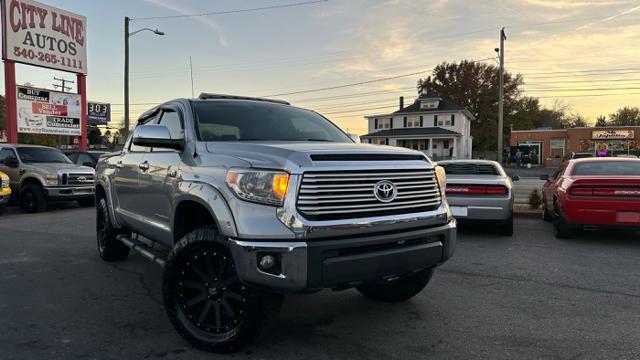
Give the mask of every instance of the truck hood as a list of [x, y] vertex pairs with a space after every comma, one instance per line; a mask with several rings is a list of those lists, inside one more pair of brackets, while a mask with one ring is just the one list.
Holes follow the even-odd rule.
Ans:
[[[380, 155], [384, 156], [391, 155], [400, 155], [413, 156], [416, 164], [425, 164], [423, 160], [415, 160], [419, 156], [425, 156], [421, 153], [410, 149], [377, 145], [356, 143], [292, 142], [207, 142], [207, 150], [213, 154], [232, 156], [245, 161], [254, 167], [284, 169], [292, 172], [301, 167], [319, 166], [312, 160], [311, 155], [339, 155], [343, 156], [352, 155]], [[393, 167], [394, 161], [386, 161], [387, 167]], [[356, 161], [346, 158], [340, 162]], [[429, 160], [428, 167], [433, 166]]]
[[80, 173], [93, 174], [95, 169], [88, 167], [84, 166], [80, 166], [72, 163], [71, 164], [63, 163], [25, 163], [24, 166], [38, 171], [44, 171], [52, 173]]

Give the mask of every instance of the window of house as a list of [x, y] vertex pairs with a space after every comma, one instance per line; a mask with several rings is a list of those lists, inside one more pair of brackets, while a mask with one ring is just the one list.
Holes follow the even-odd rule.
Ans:
[[442, 146], [446, 149], [449, 149], [449, 140], [444, 140], [443, 143], [444, 145]]
[[420, 103], [420, 108], [423, 109], [433, 109], [438, 107], [438, 101], [424, 101]]
[[442, 116], [438, 116], [437, 125], [440, 126], [452, 126], [452, 121], [451, 116], [447, 115], [440, 115]]
[[387, 129], [391, 128], [391, 118], [387, 118], [385, 119], [377, 119], [375, 122], [375, 129]]
[[406, 127], [420, 127], [420, 117], [418, 116], [414, 116], [416, 117], [407, 117]]
[[369, 140], [371, 144], [382, 145], [386, 145], [386, 138], [373, 138]]
[[564, 156], [565, 154], [565, 139], [563, 138], [557, 138], [555, 139], [550, 139], [550, 147], [551, 151], [550, 154], [552, 158], [560, 158]]

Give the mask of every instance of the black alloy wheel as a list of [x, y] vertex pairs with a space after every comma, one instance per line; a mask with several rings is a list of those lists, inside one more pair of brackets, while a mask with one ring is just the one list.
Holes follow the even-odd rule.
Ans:
[[196, 333], [201, 332], [204, 337], [219, 336], [223, 338], [232, 331], [244, 320], [246, 313], [247, 289], [238, 279], [233, 262], [226, 254], [211, 250], [206, 249], [194, 249], [183, 256], [179, 268], [183, 269], [178, 275], [177, 291], [179, 295], [177, 301], [180, 310], [179, 315], [183, 323], [191, 325], [191, 331]]

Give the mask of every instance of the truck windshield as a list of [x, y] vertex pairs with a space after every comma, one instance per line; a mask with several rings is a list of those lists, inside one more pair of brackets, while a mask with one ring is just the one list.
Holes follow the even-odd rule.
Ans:
[[62, 152], [56, 149], [49, 148], [29, 147], [19, 147], [17, 150], [19, 156], [22, 162], [27, 163], [73, 163]]
[[315, 141], [349, 143], [353, 142], [347, 135], [331, 122], [315, 112], [281, 104], [266, 102], [245, 100], [217, 101], [196, 101], [192, 103], [196, 115], [199, 137], [200, 141]]

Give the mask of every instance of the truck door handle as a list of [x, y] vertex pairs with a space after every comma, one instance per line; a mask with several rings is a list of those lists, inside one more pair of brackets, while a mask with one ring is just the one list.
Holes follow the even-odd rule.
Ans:
[[123, 163], [121, 160], [117, 162], [115, 166], [117, 167], [115, 168], [121, 168], [123, 167]]
[[145, 161], [139, 164], [139, 169], [142, 169], [140, 170], [145, 171], [149, 169], [149, 165], [148, 161]]

